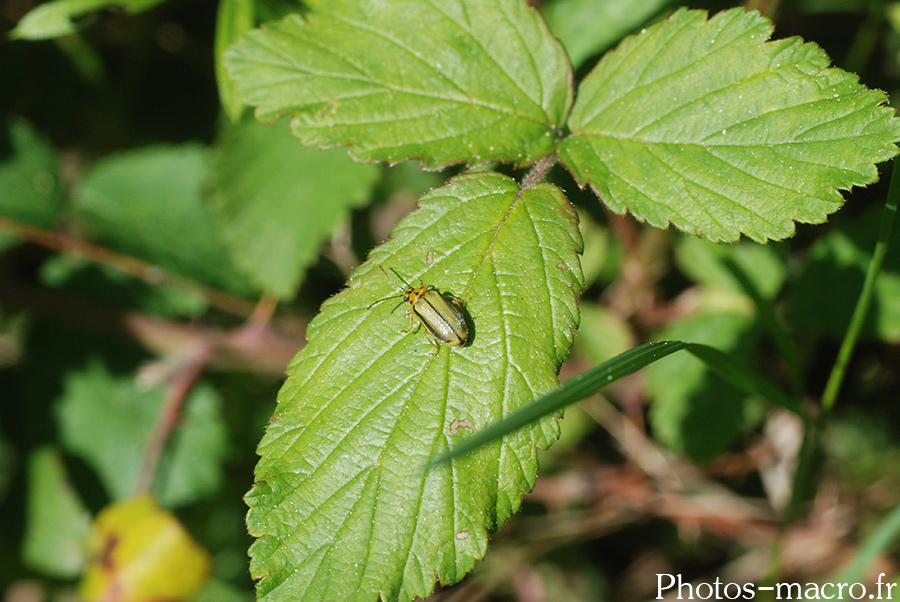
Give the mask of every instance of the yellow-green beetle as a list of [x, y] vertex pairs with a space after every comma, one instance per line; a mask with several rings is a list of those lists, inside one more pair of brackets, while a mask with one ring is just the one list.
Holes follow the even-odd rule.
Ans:
[[420, 287], [405, 286], [392, 277], [382, 266], [381, 269], [387, 277], [405, 291], [402, 294], [384, 298], [370, 304], [369, 308], [383, 301], [394, 298], [402, 297], [404, 301], [410, 304], [410, 309], [407, 313], [410, 317], [410, 327], [406, 332], [411, 331], [414, 326], [413, 315], [419, 319], [424, 326], [435, 349], [433, 355], [437, 354], [439, 350], [438, 343], [450, 346], [459, 346], [464, 344], [468, 338], [469, 330], [462, 308], [463, 302], [455, 297], [443, 294], [431, 287], [426, 287], [420, 280]]

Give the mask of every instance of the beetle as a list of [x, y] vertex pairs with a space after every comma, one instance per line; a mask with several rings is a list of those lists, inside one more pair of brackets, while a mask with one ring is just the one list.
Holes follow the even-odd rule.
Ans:
[[369, 305], [369, 309], [375, 305], [389, 299], [400, 297], [411, 306], [407, 313], [410, 317], [410, 328], [405, 332], [410, 332], [414, 326], [413, 316], [417, 317], [424, 327], [434, 348], [432, 355], [436, 355], [439, 351], [438, 343], [450, 346], [459, 346], [465, 344], [469, 333], [468, 325], [462, 310], [463, 302], [450, 295], [442, 294], [431, 286], [425, 286], [420, 280], [420, 286], [416, 287], [402, 284], [390, 275], [384, 268], [380, 266], [385, 275], [402, 289], [403, 293], [378, 300]]

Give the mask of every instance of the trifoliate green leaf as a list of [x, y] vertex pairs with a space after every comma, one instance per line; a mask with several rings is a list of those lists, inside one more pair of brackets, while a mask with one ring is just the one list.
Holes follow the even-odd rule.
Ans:
[[[578, 314], [576, 296], [583, 284], [578, 258], [581, 242], [573, 209], [558, 189], [545, 183], [521, 192], [513, 180], [494, 172], [463, 175], [422, 197], [420, 207], [394, 228], [393, 239], [375, 251], [350, 279], [348, 288], [326, 302], [308, 329], [309, 342], [291, 363], [275, 414], [260, 445], [255, 487], [247, 494], [249, 531], [258, 538], [250, 550], [260, 601], [343, 601], [409, 600], [432, 592], [436, 576], [443, 584], [458, 581], [485, 552], [488, 531], [496, 528], [519, 507], [521, 494], [534, 486], [537, 445], [545, 449], [559, 433], [554, 417], [545, 418], [469, 456], [428, 472], [424, 467], [432, 456], [555, 386], [557, 372], [571, 344]], [[459, 347], [440, 346], [435, 355], [422, 327], [410, 329], [398, 298], [369, 306], [382, 298], [403, 293], [378, 268], [389, 269], [413, 285], [422, 282], [466, 301], [469, 327], [468, 343]]]
[[313, 10], [303, 17], [293, 15], [250, 34], [227, 54], [226, 61], [246, 104], [257, 105], [257, 118], [270, 121], [285, 114], [293, 115], [293, 130], [305, 144], [351, 146], [350, 155], [359, 160], [383, 160], [395, 162], [419, 157], [428, 168], [463, 162], [475, 164], [502, 160], [526, 165], [554, 151], [558, 128], [563, 124], [572, 102], [572, 71], [564, 51], [539, 14], [521, 0], [499, 0], [488, 3], [472, 0], [454, 0], [437, 3], [408, 0], [374, 2], [370, 0], [315, 1]]
[[349, 216], [350, 210], [367, 200], [380, 171], [375, 165], [364, 165], [351, 162], [342, 150], [319, 150], [313, 147], [305, 147], [287, 131], [287, 123], [265, 125], [250, 121], [241, 124], [225, 134], [214, 164], [216, 189], [214, 205], [224, 239], [235, 263], [262, 289], [282, 299], [295, 295], [306, 269], [315, 259], [322, 245]]
[[757, 241], [790, 237], [794, 232], [794, 222], [821, 223], [844, 202], [839, 191], [877, 180], [876, 163], [895, 156], [900, 124], [885, 104], [885, 93], [860, 86], [855, 75], [828, 66], [829, 59], [817, 45], [794, 38], [766, 42], [773, 30], [769, 20], [740, 8], [722, 12], [707, 21], [705, 12], [685, 10], [631, 38], [606, 55], [581, 84], [569, 123], [573, 135], [561, 142], [559, 156], [582, 185], [590, 185], [616, 213], [632, 212], [637, 218], [662, 228], [670, 223], [683, 230], [716, 241], [733, 241], [743, 234]]

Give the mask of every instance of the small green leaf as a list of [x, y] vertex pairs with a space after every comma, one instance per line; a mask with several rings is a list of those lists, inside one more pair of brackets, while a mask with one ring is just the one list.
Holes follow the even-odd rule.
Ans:
[[223, 481], [222, 464], [228, 451], [228, 431], [222, 415], [222, 404], [218, 393], [208, 384], [201, 383], [195, 386], [186, 400], [176, 428], [172, 431], [159, 467], [159, 473], [154, 488], [162, 505], [169, 508], [192, 503], [210, 496], [219, 490]]
[[[60, 206], [62, 197], [58, 181], [56, 153], [52, 146], [40, 137], [24, 119], [15, 118], [10, 120], [4, 131], [0, 133], [0, 216], [37, 226], [51, 226]], [[16, 244], [17, 240], [0, 234], [0, 251]]]
[[581, 322], [576, 343], [576, 349], [580, 350], [591, 362], [598, 364], [608, 360], [624, 352], [633, 346], [634, 335], [629, 326], [624, 320], [603, 306], [583, 304], [580, 308], [581, 316]]
[[[806, 264], [791, 288], [790, 317], [792, 322], [815, 334], [839, 338], [845, 335], [854, 309], [862, 289], [866, 271], [871, 260], [883, 212], [882, 208], [874, 207], [860, 217], [832, 229], [809, 248]], [[863, 336], [893, 342], [900, 342], [900, 255], [897, 251], [897, 238], [885, 257], [883, 268], [874, 284], [873, 301], [862, 328]]]
[[[741, 433], [753, 425], [753, 417], [759, 417], [759, 410], [751, 405], [745, 392], [716, 375], [697, 359], [684, 354], [679, 354], [666, 361], [655, 363], [647, 369], [646, 392], [652, 398], [649, 417], [657, 438], [673, 449], [686, 453], [697, 460], [708, 460], [727, 450]], [[752, 343], [752, 320], [744, 315], [733, 313], [701, 314], [671, 324], [658, 335], [663, 339], [678, 339], [702, 342], [728, 354], [746, 360]]]
[[557, 35], [565, 47], [572, 62], [576, 69], [590, 57], [608, 49], [656, 15], [669, 5], [673, 4], [672, 0], [645, 0], [633, 1], [611, 0], [557, 0], [543, 3], [543, 9], [551, 30]]
[[287, 130], [287, 122], [269, 125], [248, 121], [232, 129], [224, 136], [214, 166], [216, 185], [214, 205], [221, 227], [222, 235], [228, 245], [235, 263], [262, 289], [284, 300], [295, 295], [306, 269], [316, 257], [322, 244], [349, 215], [350, 210], [366, 201], [379, 174], [377, 166], [352, 163], [342, 150], [321, 150], [303, 146]]
[[233, 80], [228, 78], [224, 61], [224, 53], [227, 47], [238, 40], [245, 33], [255, 26], [255, 3], [251, 0], [219, 0], [215, 32], [215, 71], [220, 99], [225, 113], [232, 122], [238, 123], [244, 106], [240, 100]]
[[27, 520], [22, 552], [24, 561], [32, 568], [56, 577], [71, 578], [79, 575], [85, 564], [87, 551], [87, 538], [91, 524], [91, 517], [75, 491], [71, 487], [61, 459], [55, 450], [45, 447], [34, 452], [29, 461], [28, 478]]
[[767, 42], [773, 26], [759, 14], [739, 8], [722, 12], [707, 21], [704, 11], [680, 10], [667, 20], [628, 40], [606, 55], [582, 83], [568, 123], [573, 134], [561, 143], [559, 156], [582, 185], [590, 185], [616, 213], [631, 212], [639, 219], [661, 228], [670, 224], [713, 241], [735, 241], [743, 234], [759, 242], [792, 236], [795, 222], [821, 223], [844, 202], [839, 191], [868, 184], [878, 179], [874, 164], [895, 156], [900, 127], [882, 92], [860, 86], [855, 75], [828, 66], [828, 58], [818, 46], [795, 38]]
[[763, 246], [745, 241], [731, 246], [716, 244], [695, 237], [679, 236], [675, 248], [675, 260], [681, 270], [694, 281], [711, 289], [723, 290], [734, 293], [745, 294], [745, 288], [728, 267], [728, 262], [734, 262], [750, 280], [755, 289], [766, 299], [772, 299], [782, 289], [786, 276], [785, 262], [775, 249], [774, 245]]
[[396, 162], [419, 157], [428, 168], [463, 162], [476, 164], [502, 160], [526, 165], [555, 151], [557, 132], [572, 105], [572, 71], [561, 44], [552, 35], [540, 15], [522, 0], [422, 2], [418, 0], [382, 2], [344, 0], [312, 3], [315, 8], [303, 18], [296, 14], [246, 35], [243, 41], [226, 54], [226, 62], [246, 104], [257, 105], [257, 119], [271, 121], [285, 114], [293, 116], [293, 131], [306, 144], [350, 146], [351, 157], [363, 161], [382, 160]]
[[133, 14], [149, 9], [164, 0], [53, 0], [35, 7], [23, 17], [9, 35], [15, 39], [39, 40], [55, 38], [76, 32], [76, 27], [72, 20], [105, 7], [117, 6]]
[[84, 176], [74, 195], [76, 213], [96, 242], [106, 245], [117, 251], [135, 256], [168, 271], [237, 293], [247, 293], [252, 290], [246, 279], [234, 268], [224, 244], [219, 240], [215, 222], [203, 199], [209, 173], [208, 154], [204, 148], [194, 143], [178, 146], [154, 146], [112, 156], [97, 163]]
[[[582, 285], [578, 254], [582, 248], [574, 211], [559, 189], [545, 183], [521, 192], [513, 179], [490, 171], [460, 176], [421, 198], [420, 207], [394, 228], [391, 241], [378, 248], [350, 279], [349, 288], [328, 300], [308, 329], [309, 342], [291, 363], [275, 414], [260, 445], [255, 487], [245, 496], [250, 508], [246, 524], [257, 540], [251, 548], [251, 574], [258, 579], [258, 600], [368, 601], [409, 600], [430, 594], [436, 575], [443, 584], [458, 581], [485, 552], [488, 531], [497, 528], [520, 504], [521, 494], [535, 485], [536, 445], [546, 449], [559, 433], [555, 419], [549, 417], [473, 456], [432, 472], [423, 470], [428, 459], [473, 428], [480, 428], [556, 385], [558, 370], [571, 345], [578, 312], [575, 298]], [[441, 346], [435, 356], [422, 328], [411, 329], [396, 300], [368, 306], [381, 298], [402, 293], [378, 268], [390, 268], [410, 283], [423, 282], [467, 301], [470, 335], [464, 347]]]
[[[147, 444], [163, 402], [164, 390], [140, 388], [132, 379], [116, 377], [98, 362], [92, 362], [84, 371], [69, 373], [58, 409], [61, 438], [67, 449], [81, 457], [96, 470], [113, 499], [123, 499], [133, 492]], [[196, 386], [187, 399], [178, 425], [171, 434], [154, 486], [161, 503], [167, 507], [182, 505], [202, 498], [216, 491], [221, 483], [221, 463], [226, 450], [226, 430], [220, 414], [220, 400], [211, 386]]]

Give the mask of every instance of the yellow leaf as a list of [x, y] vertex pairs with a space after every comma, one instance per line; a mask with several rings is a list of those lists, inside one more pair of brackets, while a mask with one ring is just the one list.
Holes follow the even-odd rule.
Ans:
[[85, 602], [172, 602], [185, 599], [193, 595], [203, 586], [209, 575], [210, 561], [208, 553], [192, 539], [175, 516], [159, 508], [151, 497], [145, 496], [125, 500], [106, 507], [96, 518], [89, 539], [89, 564], [81, 582], [81, 594]]

